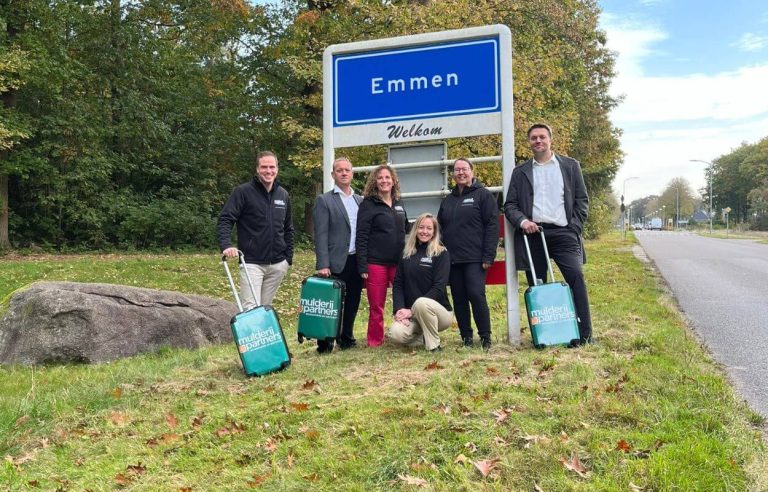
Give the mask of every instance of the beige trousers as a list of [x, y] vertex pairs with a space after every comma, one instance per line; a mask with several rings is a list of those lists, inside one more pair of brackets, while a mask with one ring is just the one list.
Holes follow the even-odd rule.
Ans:
[[425, 345], [427, 350], [432, 350], [440, 345], [440, 338], [438, 333], [450, 327], [453, 319], [453, 314], [435, 300], [425, 297], [421, 297], [416, 300], [411, 308], [412, 316], [409, 324], [394, 321], [391, 326], [387, 335], [392, 341], [401, 344], [411, 346]]
[[283, 278], [287, 272], [289, 266], [287, 260], [271, 265], [262, 265], [246, 263], [247, 268], [253, 285], [256, 296], [253, 295], [246, 279], [242, 264], [240, 267], [240, 291], [244, 310], [261, 305], [271, 305], [277, 290]]

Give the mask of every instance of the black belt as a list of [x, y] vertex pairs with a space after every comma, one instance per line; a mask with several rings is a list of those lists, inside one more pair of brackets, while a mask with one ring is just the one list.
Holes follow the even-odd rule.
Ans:
[[561, 229], [568, 226], [559, 226], [555, 224], [549, 223], [540, 223], [539, 225], [544, 229]]

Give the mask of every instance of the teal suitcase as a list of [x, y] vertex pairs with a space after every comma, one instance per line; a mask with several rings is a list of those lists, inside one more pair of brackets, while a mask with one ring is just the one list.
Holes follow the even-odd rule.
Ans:
[[300, 343], [306, 338], [331, 342], [337, 338], [341, 329], [345, 284], [341, 279], [310, 276], [303, 281], [300, 299], [300, 311], [298, 321], [298, 339]]
[[[222, 256], [222, 262], [235, 298], [239, 311], [230, 321], [233, 336], [244, 372], [248, 376], [260, 376], [284, 369], [291, 364], [291, 355], [288, 349], [285, 337], [276, 312], [271, 306], [257, 306], [244, 311], [242, 304], [230, 272], [226, 257]], [[240, 264], [244, 265], [244, 257], [242, 252], [238, 252], [238, 259]], [[253, 294], [254, 289], [246, 270], [246, 277], [250, 288]]]
[[556, 282], [554, 276], [543, 232], [540, 230], [543, 245], [548, 267], [550, 282], [546, 284], [537, 278], [533, 263], [527, 236], [523, 236], [531, 269], [531, 273], [536, 285], [528, 287], [524, 294], [527, 315], [532, 337], [533, 345], [537, 348], [555, 345], [577, 345], [580, 338], [576, 313], [571, 290], [566, 282]]

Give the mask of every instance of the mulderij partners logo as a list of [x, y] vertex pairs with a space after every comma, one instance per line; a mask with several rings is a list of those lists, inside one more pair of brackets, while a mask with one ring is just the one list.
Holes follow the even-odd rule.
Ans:
[[575, 319], [575, 313], [565, 304], [560, 306], [551, 306], [541, 309], [531, 310], [531, 325], [535, 325], [553, 323]]
[[277, 343], [281, 342], [282, 338], [280, 333], [273, 329], [272, 330], [260, 331], [238, 338], [237, 343], [239, 352], [244, 353]]
[[304, 299], [303, 297], [300, 301], [302, 310], [301, 314], [315, 317], [326, 318], [336, 318], [339, 313], [338, 309], [335, 305], [334, 301], [326, 301], [316, 298]]

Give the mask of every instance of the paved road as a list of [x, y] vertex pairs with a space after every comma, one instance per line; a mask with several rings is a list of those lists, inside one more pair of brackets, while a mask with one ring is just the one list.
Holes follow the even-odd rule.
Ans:
[[683, 232], [651, 231], [636, 231], [636, 236], [648, 257], [654, 261], [664, 279], [668, 282], [681, 307], [693, 324], [693, 328], [719, 361], [725, 365], [737, 389], [756, 411], [768, 418], [768, 245], [746, 240], [712, 238]]

